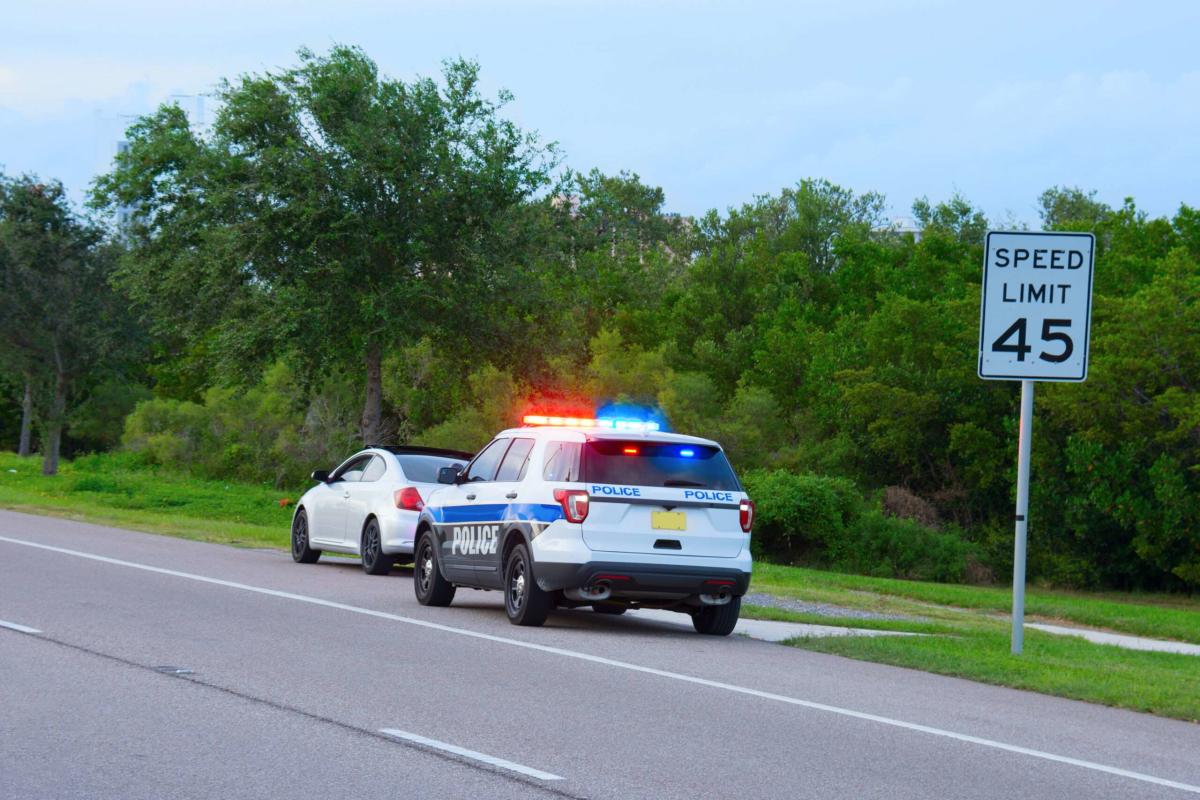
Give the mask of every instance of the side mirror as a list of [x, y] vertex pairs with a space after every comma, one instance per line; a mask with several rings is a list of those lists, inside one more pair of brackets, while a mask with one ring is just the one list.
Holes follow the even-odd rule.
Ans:
[[330, 474], [328, 470], [316, 470], [311, 473], [311, 480], [322, 483], [328, 483], [329, 481]]
[[458, 484], [462, 469], [461, 465], [450, 466], [439, 468], [437, 480], [439, 484], [446, 484], [451, 485]]

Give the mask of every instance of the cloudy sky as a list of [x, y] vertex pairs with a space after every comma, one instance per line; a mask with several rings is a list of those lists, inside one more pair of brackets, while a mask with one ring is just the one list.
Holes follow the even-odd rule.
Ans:
[[[917, 196], [941, 201], [957, 190], [997, 220], [1036, 221], [1036, 196], [1051, 185], [1080, 185], [1114, 204], [1131, 195], [1151, 214], [1170, 214], [1183, 202], [1200, 206], [1200, 7], [1196, 2], [886, 2], [613, 2], [518, 0], [504, 4], [454, 0], [302, 3], [265, 0], [186, 2], [111, 0], [109, 2], [7, 3], [0, 42], [0, 169], [62, 179], [78, 198], [91, 178], [105, 168], [126, 125], [172, 96], [193, 115], [219, 78], [291, 65], [300, 46], [321, 50], [335, 43], [359, 44], [393, 77], [433, 75], [444, 59], [460, 55], [480, 61], [488, 90], [507, 88], [517, 96], [510, 115], [559, 144], [575, 169], [631, 170], [666, 190], [669, 209], [687, 214], [737, 205], [807, 177], [823, 177], [854, 189], [883, 191], [895, 216], [904, 216]], [[215, 106], [209, 100], [202, 113], [211, 121]]]

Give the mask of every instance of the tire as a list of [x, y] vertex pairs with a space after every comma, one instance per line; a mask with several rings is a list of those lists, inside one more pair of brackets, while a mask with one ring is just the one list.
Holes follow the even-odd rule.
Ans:
[[309, 529], [306, 512], [302, 507], [294, 517], [291, 533], [291, 548], [293, 560], [298, 563], [310, 564], [316, 563], [321, 555], [321, 551], [313, 549], [309, 546]]
[[608, 615], [623, 615], [627, 610], [626, 606], [617, 603], [607, 602], [592, 603], [592, 607], [595, 612]]
[[360, 551], [363, 570], [370, 575], [386, 575], [390, 572], [394, 558], [393, 556], [382, 551], [381, 531], [378, 521], [374, 518], [370, 518], [364, 528], [360, 542]]
[[692, 619], [695, 630], [701, 634], [717, 636], [726, 636], [733, 632], [740, 614], [741, 597], [733, 597], [728, 604], [717, 606], [705, 606], [692, 613]]
[[427, 531], [421, 535], [414, 550], [414, 570], [413, 583], [415, 595], [419, 603], [428, 606], [444, 607], [451, 605], [457, 588], [445, 579], [440, 572], [435, 543], [432, 535]]
[[544, 591], [537, 586], [533, 571], [533, 563], [526, 545], [522, 543], [513, 548], [505, 562], [504, 579], [505, 609], [511, 623], [515, 625], [536, 627], [543, 625], [554, 605], [553, 593]]

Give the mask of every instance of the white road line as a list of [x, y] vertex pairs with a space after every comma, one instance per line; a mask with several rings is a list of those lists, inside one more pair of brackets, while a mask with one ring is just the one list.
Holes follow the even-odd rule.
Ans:
[[39, 634], [43, 632], [34, 628], [11, 622], [0, 620], [0, 628], [5, 628], [27, 634]]
[[528, 642], [326, 600], [320, 598], [229, 581], [23, 540], [0, 536], [0, 541], [100, 562], [309, 604], [399, 622], [429, 629], [551, 654], [787, 704], [972, 744], [1099, 772], [1200, 795], [1200, 786], [1183, 783], [1125, 769], [933, 727], [727, 683], [625, 662], [576, 651]]
[[380, 732], [387, 735], [451, 753], [488, 764], [500, 768], [512, 771], [545, 781], [564, 780], [561, 776], [546, 772], [510, 761], [409, 732], [396, 729], [381, 729]]

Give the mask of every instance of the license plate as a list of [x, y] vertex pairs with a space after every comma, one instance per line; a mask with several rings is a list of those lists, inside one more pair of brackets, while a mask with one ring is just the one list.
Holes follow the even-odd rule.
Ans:
[[686, 516], [685, 512], [664, 511], [653, 511], [651, 521], [653, 529], [663, 530], [686, 531]]

